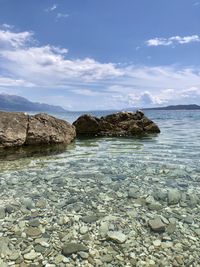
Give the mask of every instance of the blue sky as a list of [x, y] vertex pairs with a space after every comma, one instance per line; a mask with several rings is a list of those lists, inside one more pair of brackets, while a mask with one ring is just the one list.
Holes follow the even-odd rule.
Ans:
[[188, 104], [193, 103], [200, 104], [200, 63], [199, 59], [200, 51], [200, 0], [66, 0], [17, 0], [0, 0], [0, 93], [15, 94], [23, 96], [33, 101], [59, 105], [71, 110], [112, 109], [159, 106], [174, 104]]

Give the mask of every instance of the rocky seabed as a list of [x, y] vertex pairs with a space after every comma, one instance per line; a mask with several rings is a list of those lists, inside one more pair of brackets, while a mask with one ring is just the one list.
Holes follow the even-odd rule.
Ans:
[[197, 165], [195, 170], [183, 165], [177, 168], [152, 165], [136, 163], [119, 159], [116, 165], [116, 158], [105, 159], [97, 163], [95, 159], [89, 158], [84, 160], [80, 157], [73, 161], [67, 160], [59, 156], [46, 158], [26, 159], [5, 163], [0, 162], [0, 188], [0, 266], [32, 267], [37, 266], [56, 267], [54, 266], [67, 267], [79, 266], [84, 267], [100, 266], [107, 267], [127, 267], [131, 266], [160, 267], [181, 266], [196, 267], [200, 266], [200, 170]]

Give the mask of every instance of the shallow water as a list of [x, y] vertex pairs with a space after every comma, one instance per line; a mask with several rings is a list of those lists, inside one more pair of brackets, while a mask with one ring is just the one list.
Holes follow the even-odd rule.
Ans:
[[[34, 152], [27, 154], [33, 157], [27, 158], [19, 158], [20, 151], [17, 151], [17, 156], [12, 158], [12, 151], [7, 153], [12, 161], [6, 161], [6, 156], [1, 157], [0, 168], [1, 176], [6, 169], [6, 173], [14, 169], [23, 167], [23, 171], [29, 170], [30, 166], [47, 165], [57, 166], [62, 162], [62, 167], [60, 171], [65, 172], [66, 168], [69, 164], [77, 167], [77, 171], [87, 169], [88, 172], [93, 172], [93, 167], [100, 172], [102, 168], [114, 168], [120, 174], [126, 175], [121, 165], [127, 165], [127, 171], [131, 170], [132, 166], [137, 167], [139, 172], [144, 172], [147, 167], [150, 169], [158, 169], [167, 168], [176, 170], [183, 169], [188, 171], [186, 173], [199, 174], [200, 170], [200, 111], [147, 111], [146, 114], [160, 126], [161, 134], [148, 136], [141, 138], [96, 138], [80, 139], [66, 148], [61, 146], [51, 150], [44, 148], [38, 150], [34, 158]], [[54, 114], [57, 116], [72, 122], [81, 114], [75, 113], [67, 113], [65, 114]], [[42, 152], [47, 155], [42, 157]], [[57, 151], [59, 154], [55, 155]]]
[[[14, 213], [8, 214], [2, 228], [0, 225], [0, 235], [9, 237], [16, 251], [22, 243], [36, 250], [36, 241], [23, 235], [30, 219], [36, 216], [40, 219], [40, 226], [44, 233], [42, 237], [50, 245], [52, 256], [38, 256], [43, 258], [44, 264], [36, 266], [46, 266], [50, 263], [54, 264], [57, 256], [61, 253], [62, 240], [63, 233], [68, 233], [65, 240], [82, 242], [82, 236], [79, 232], [81, 226], [86, 226], [81, 221], [81, 216], [87, 215], [91, 213], [117, 216], [112, 223], [112, 229], [122, 229], [128, 238], [127, 244], [120, 248], [121, 257], [127, 254], [131, 246], [138, 248], [138, 254], [137, 265], [131, 265], [131, 261], [126, 264], [115, 259], [112, 265], [104, 266], [150, 266], [141, 264], [141, 260], [148, 262], [150, 253], [155, 262], [155, 266], [172, 266], [172, 261], [177, 253], [184, 254], [185, 248], [177, 252], [175, 247], [169, 252], [165, 250], [147, 252], [143, 244], [143, 234], [151, 247], [151, 242], [159, 237], [152, 234], [146, 225], [148, 220], [156, 215], [161, 215], [167, 218], [175, 217], [178, 221], [177, 228], [177, 234], [167, 238], [175, 246], [179, 241], [188, 246], [188, 254], [184, 256], [187, 266], [199, 266], [199, 240], [196, 236], [196, 229], [200, 229], [200, 218], [199, 201], [200, 177], [200, 111], [147, 111], [146, 115], [156, 122], [161, 129], [161, 133], [157, 135], [151, 135], [140, 138], [96, 138], [78, 139], [67, 147], [57, 147], [51, 150], [43, 148], [36, 151], [15, 151], [15, 156], [2, 154], [0, 164], [0, 206], [7, 205], [13, 205], [17, 209]], [[169, 208], [166, 200], [162, 201], [163, 209], [149, 212], [149, 206], [144, 204], [148, 196], [153, 196], [156, 191], [168, 190], [172, 188], [178, 189], [182, 195], [182, 203]], [[98, 233], [101, 221], [87, 229], [92, 237], [90, 241], [84, 241], [91, 249], [97, 246], [101, 254], [107, 246], [113, 245], [99, 240]], [[54, 266], [100, 266], [98, 265], [88, 265], [87, 260], [76, 258], [70, 258], [66, 261], [73, 265], [67, 265], [65, 260]], [[141, 195], [138, 200], [130, 200], [127, 193], [130, 187], [138, 187]], [[54, 114], [54, 115], [72, 122], [81, 114], [78, 113]], [[138, 242], [128, 245], [131, 241], [134, 227], [138, 228]], [[187, 216], [192, 216], [193, 220], [192, 226], [183, 225], [183, 219]], [[70, 224], [61, 224], [60, 220], [66, 216], [70, 217]], [[37, 203], [41, 200], [46, 201], [45, 208], [41, 208]], [[166, 251], [169, 255], [164, 263], [162, 258]], [[16, 233], [12, 228], [18, 221]], [[8, 259], [4, 257], [2, 262], [9, 262], [9, 255]], [[22, 233], [23, 238], [18, 238], [18, 232]], [[192, 196], [196, 196], [194, 200], [191, 204]], [[130, 217], [134, 213], [134, 222]], [[94, 261], [100, 258], [94, 256]], [[190, 246], [194, 249], [190, 252]], [[127, 256], [123, 259], [127, 262]], [[35, 262], [40, 261], [36, 257]], [[164, 265], [158, 265], [161, 261]], [[193, 255], [191, 260], [189, 255]]]

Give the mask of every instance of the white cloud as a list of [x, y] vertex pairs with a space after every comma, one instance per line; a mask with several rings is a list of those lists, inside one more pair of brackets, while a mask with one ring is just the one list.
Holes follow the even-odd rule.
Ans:
[[[64, 92], [69, 94], [68, 101], [71, 101], [72, 108], [88, 109], [97, 108], [117, 108], [130, 107], [153, 106], [174, 103], [189, 103], [190, 101], [200, 103], [200, 69], [191, 67], [165, 66], [149, 67], [151, 66], [137, 66], [132, 63], [128, 65], [108, 63], [101, 63], [91, 58], [77, 59], [71, 59], [68, 53], [68, 49], [48, 45], [39, 46], [33, 38], [33, 33], [29, 32], [15, 32], [11, 30], [0, 30], [0, 67], [1, 71], [0, 82], [0, 86], [12, 89], [26, 88], [33, 91], [35, 87], [47, 91], [55, 88], [59, 93]], [[76, 103], [79, 98], [85, 98], [84, 104]], [[64, 97], [62, 103], [67, 101]], [[189, 42], [185, 38], [183, 42]], [[49, 100], [53, 102], [53, 97]]]
[[179, 44], [185, 44], [197, 42], [200, 42], [200, 36], [198, 35], [190, 35], [192, 36], [187, 36], [183, 37], [179, 36], [175, 36], [168, 38], [157, 38], [151, 39], [147, 41], [146, 42], [147, 46], [167, 46]]
[[12, 48], [16, 48], [16, 49], [20, 47], [25, 47], [25, 46], [31, 39], [33, 35], [31, 32], [26, 32], [28, 31], [17, 33], [13, 32], [9, 30], [1, 30], [0, 28], [0, 47], [1, 49]]
[[24, 80], [20, 79], [16, 79], [8, 77], [1, 77], [0, 75], [0, 84], [1, 88], [3, 86], [11, 87], [15, 86], [30, 87], [34, 87], [35, 85], [33, 83], [27, 82]]
[[54, 4], [52, 6], [45, 9], [45, 12], [51, 12], [55, 10], [56, 8], [57, 10], [57, 6], [58, 5]]
[[81, 59], [76, 59], [73, 60], [65, 58], [68, 50], [64, 48], [61, 48], [49, 45], [41, 46], [36, 46], [29, 43], [30, 37], [32, 37], [32, 33], [24, 32], [15, 33], [10, 31], [6, 31], [0, 30], [0, 48], [1, 46], [0, 54], [2, 61], [0, 62], [0, 66], [13, 76], [20, 77], [20, 79], [27, 80], [39, 86], [47, 86], [51, 87], [60, 86], [66, 86], [67, 82], [76, 80], [79, 82], [89, 82], [121, 76], [123, 72], [111, 63], [105, 63], [105, 64], [98, 62], [90, 58]]

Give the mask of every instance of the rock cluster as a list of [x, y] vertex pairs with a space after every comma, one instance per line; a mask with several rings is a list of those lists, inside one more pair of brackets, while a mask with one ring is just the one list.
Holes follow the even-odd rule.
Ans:
[[143, 111], [138, 111], [134, 112], [120, 112], [109, 115], [99, 118], [86, 114], [79, 117], [73, 124], [76, 128], [77, 135], [102, 136], [127, 136], [140, 135], [148, 133], [158, 133], [161, 131], [156, 124], [144, 115]]
[[74, 139], [76, 135], [74, 126], [63, 120], [58, 119], [52, 116], [43, 113], [35, 115], [27, 115], [23, 113], [19, 112], [10, 113], [8, 112], [0, 112], [0, 147], [15, 147], [25, 145], [55, 144], [63, 143], [68, 144]]
[[35, 115], [29, 115], [19, 112], [0, 112], [0, 148], [11, 147], [17, 147], [27, 145], [54, 144], [69, 144], [75, 137], [76, 135], [103, 136], [125, 136], [142, 135], [148, 133], [159, 133], [160, 130], [156, 124], [145, 116], [141, 110], [136, 112], [120, 112], [99, 118], [89, 115], [83, 115], [76, 120], [73, 125], [63, 120], [61, 120], [47, 114], [43, 113]]

